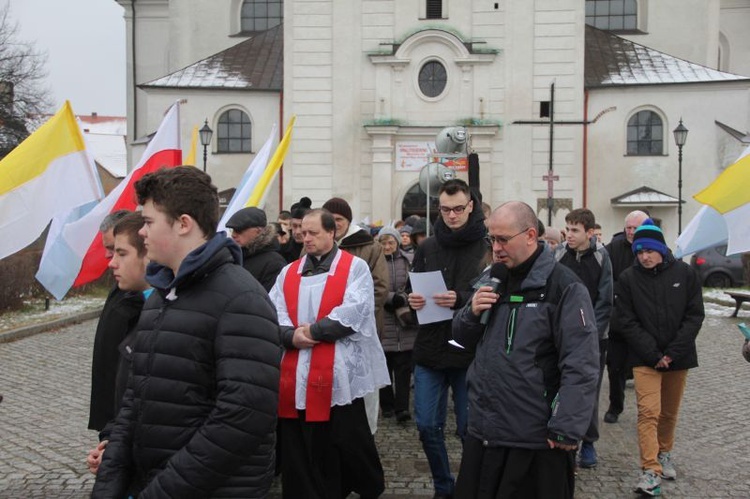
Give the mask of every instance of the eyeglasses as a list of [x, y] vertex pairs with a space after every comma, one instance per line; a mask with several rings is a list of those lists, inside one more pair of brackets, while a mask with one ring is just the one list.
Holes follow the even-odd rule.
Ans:
[[471, 199], [470, 201], [465, 204], [466, 205], [461, 205], [453, 207], [441, 206], [439, 208], [441, 212], [442, 213], [447, 215], [451, 212], [453, 212], [458, 215], [462, 214], [471, 202]]
[[487, 235], [485, 238], [489, 245], [499, 244], [504, 246], [508, 244], [512, 239], [528, 231], [531, 228], [527, 228], [509, 237], [503, 236], [499, 236]]

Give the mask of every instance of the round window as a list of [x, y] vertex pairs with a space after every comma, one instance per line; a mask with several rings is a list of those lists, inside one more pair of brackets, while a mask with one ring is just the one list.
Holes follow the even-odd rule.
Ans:
[[432, 98], [439, 96], [445, 90], [447, 83], [447, 73], [445, 67], [439, 61], [429, 61], [422, 66], [419, 73], [419, 87], [422, 93], [426, 96]]

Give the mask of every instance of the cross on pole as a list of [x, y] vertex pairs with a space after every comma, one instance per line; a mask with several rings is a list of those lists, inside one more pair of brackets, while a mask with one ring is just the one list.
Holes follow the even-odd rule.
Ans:
[[552, 225], [552, 213], [554, 197], [554, 182], [559, 180], [559, 175], [554, 175], [554, 125], [587, 125], [596, 121], [603, 113], [616, 109], [613, 107], [608, 109], [599, 114], [594, 120], [588, 121], [567, 121], [565, 120], [555, 121], [554, 116], [554, 96], [555, 84], [553, 81], [550, 86], [549, 119], [543, 120], [516, 120], [512, 124], [533, 125], [549, 125], [549, 149], [548, 170], [547, 175], [543, 175], [543, 180], [547, 181], [547, 200], [548, 218], [547, 225]]

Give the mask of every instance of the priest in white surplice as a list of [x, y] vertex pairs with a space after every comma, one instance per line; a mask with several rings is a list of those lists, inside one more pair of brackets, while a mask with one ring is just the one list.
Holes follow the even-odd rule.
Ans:
[[384, 491], [384, 475], [374, 440], [369, 428], [362, 397], [390, 383], [384, 354], [377, 335], [374, 312], [373, 283], [369, 267], [365, 261], [339, 249], [335, 243], [335, 222], [329, 211], [317, 209], [308, 213], [301, 223], [306, 256], [284, 267], [269, 295], [276, 306], [284, 350], [279, 398], [279, 422], [281, 438], [282, 485], [283, 498], [339, 499], [354, 491], [364, 498], [378, 497]]

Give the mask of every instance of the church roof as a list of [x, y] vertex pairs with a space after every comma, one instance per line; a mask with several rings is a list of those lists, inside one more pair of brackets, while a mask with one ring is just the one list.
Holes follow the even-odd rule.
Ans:
[[266, 31], [253, 33], [250, 38], [211, 56], [170, 74], [140, 85], [141, 88], [245, 89], [252, 90], [281, 90], [283, 81], [283, 25], [279, 25]]
[[610, 201], [612, 206], [643, 206], [666, 205], [671, 205], [676, 206], [678, 202], [677, 198], [643, 185], [642, 187], [629, 191], [611, 199]]
[[681, 59], [620, 37], [612, 33], [586, 25], [585, 42], [585, 84], [586, 88], [634, 85], [646, 85], [721, 82], [750, 80], [750, 78], [720, 71]]

